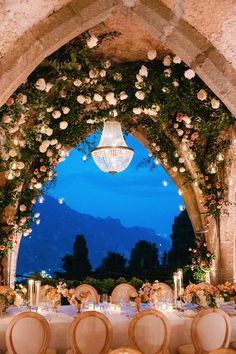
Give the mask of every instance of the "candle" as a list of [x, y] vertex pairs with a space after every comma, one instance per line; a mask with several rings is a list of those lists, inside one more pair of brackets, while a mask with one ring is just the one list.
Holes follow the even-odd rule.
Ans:
[[183, 270], [180, 268], [177, 269], [178, 279], [178, 286], [179, 284], [178, 291], [178, 296], [181, 296], [181, 293], [183, 285]]
[[41, 281], [35, 281], [35, 287], [36, 297], [35, 306], [38, 307], [40, 302], [40, 293], [41, 285]]
[[94, 310], [94, 304], [93, 303], [89, 303], [88, 306], [88, 310], [90, 311]]
[[110, 311], [113, 312], [115, 311], [115, 304], [110, 304]]
[[34, 281], [33, 279], [29, 279], [28, 284], [28, 296], [29, 306], [32, 307], [33, 305], [33, 295], [34, 285]]

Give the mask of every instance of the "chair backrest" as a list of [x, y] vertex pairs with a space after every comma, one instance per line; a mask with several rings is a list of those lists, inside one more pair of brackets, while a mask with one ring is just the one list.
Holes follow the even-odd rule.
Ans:
[[161, 288], [161, 290], [159, 298], [164, 300], [171, 301], [172, 301], [174, 296], [173, 289], [167, 284], [160, 282], [157, 285], [158, 288]]
[[113, 290], [111, 294], [111, 302], [117, 304], [115, 303], [119, 303], [122, 301], [129, 301], [132, 294], [137, 293], [136, 289], [131, 285], [129, 284], [123, 283], [125, 284], [120, 284], [116, 286]]
[[144, 354], [166, 354], [168, 350], [169, 341], [170, 337], [170, 328], [168, 320], [164, 314], [154, 309], [148, 309], [139, 313], [130, 321], [129, 328], [129, 338], [131, 347], [139, 351]]
[[123, 348], [118, 348], [113, 350], [108, 353], [110, 354], [142, 354], [141, 352], [131, 348], [127, 347], [121, 347]]
[[17, 315], [11, 320], [7, 328], [6, 335], [6, 342], [8, 354], [45, 354], [47, 350], [49, 344], [50, 336], [50, 328], [48, 322], [39, 314], [31, 312], [25, 312]]
[[231, 322], [229, 316], [223, 311], [219, 309], [211, 308], [210, 309], [202, 310], [194, 317], [191, 328], [191, 335], [195, 350], [196, 354], [205, 354], [217, 349], [222, 348], [226, 348], [228, 347], [231, 334]]
[[79, 294], [83, 292], [88, 292], [89, 290], [90, 294], [88, 296], [88, 301], [92, 301], [92, 302], [97, 304], [99, 301], [99, 296], [97, 290], [92, 286], [88, 284], [82, 284], [75, 288], [76, 295], [77, 294]]
[[79, 314], [74, 320], [71, 325], [70, 330], [70, 343], [73, 353], [82, 354], [104, 354], [108, 353], [111, 345], [112, 339], [112, 327], [110, 322], [106, 316], [99, 312], [94, 311], [90, 311]]

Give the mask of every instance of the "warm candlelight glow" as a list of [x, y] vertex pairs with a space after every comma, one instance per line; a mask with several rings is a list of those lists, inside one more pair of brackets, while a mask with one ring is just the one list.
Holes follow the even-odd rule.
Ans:
[[34, 285], [34, 281], [33, 279], [29, 279], [28, 284], [28, 296], [29, 306], [32, 307], [33, 305], [33, 299]]

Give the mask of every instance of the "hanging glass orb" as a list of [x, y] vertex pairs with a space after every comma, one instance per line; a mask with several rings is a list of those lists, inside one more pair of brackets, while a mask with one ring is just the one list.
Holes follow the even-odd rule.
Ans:
[[107, 120], [104, 124], [104, 126], [100, 142], [97, 148], [92, 151], [92, 155], [93, 159], [96, 164], [102, 171], [107, 172], [114, 174], [122, 171], [126, 169], [130, 163], [133, 157], [134, 152], [133, 149], [127, 146], [124, 139], [121, 128], [121, 124], [117, 121], [113, 120]]
[[214, 174], [217, 173], [218, 169], [217, 165], [215, 163], [211, 163], [208, 167], [207, 170], [210, 174]]
[[217, 156], [217, 160], [221, 162], [222, 161], [224, 160], [224, 154], [223, 153], [219, 153]]

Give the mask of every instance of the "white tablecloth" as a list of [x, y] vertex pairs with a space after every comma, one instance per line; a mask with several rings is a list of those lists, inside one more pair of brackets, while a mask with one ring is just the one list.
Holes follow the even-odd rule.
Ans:
[[[75, 310], [73, 306], [61, 306], [60, 311], [56, 313], [51, 313], [50, 317], [48, 312], [41, 312], [48, 320], [51, 331], [50, 347], [57, 349], [57, 354], [64, 354], [70, 346], [69, 341], [69, 327], [76, 314]], [[164, 312], [169, 321], [171, 330], [170, 341], [170, 354], [176, 354], [177, 347], [182, 344], [191, 343], [190, 330], [192, 319], [190, 311], [186, 311], [183, 313], [178, 313], [174, 312]], [[111, 313], [107, 312], [106, 315], [112, 323], [113, 331], [113, 336], [112, 349], [124, 346], [129, 346], [128, 329], [130, 318], [135, 315], [135, 310], [129, 309], [120, 314]], [[6, 350], [5, 341], [5, 332], [8, 324], [15, 314], [19, 313], [21, 311], [16, 308], [7, 308], [7, 313], [0, 317], [0, 350]], [[236, 341], [236, 316], [231, 317], [232, 323], [232, 334], [231, 339]], [[236, 311], [231, 307], [224, 306], [223, 309], [228, 310], [233, 316], [233, 310], [236, 314]]]

